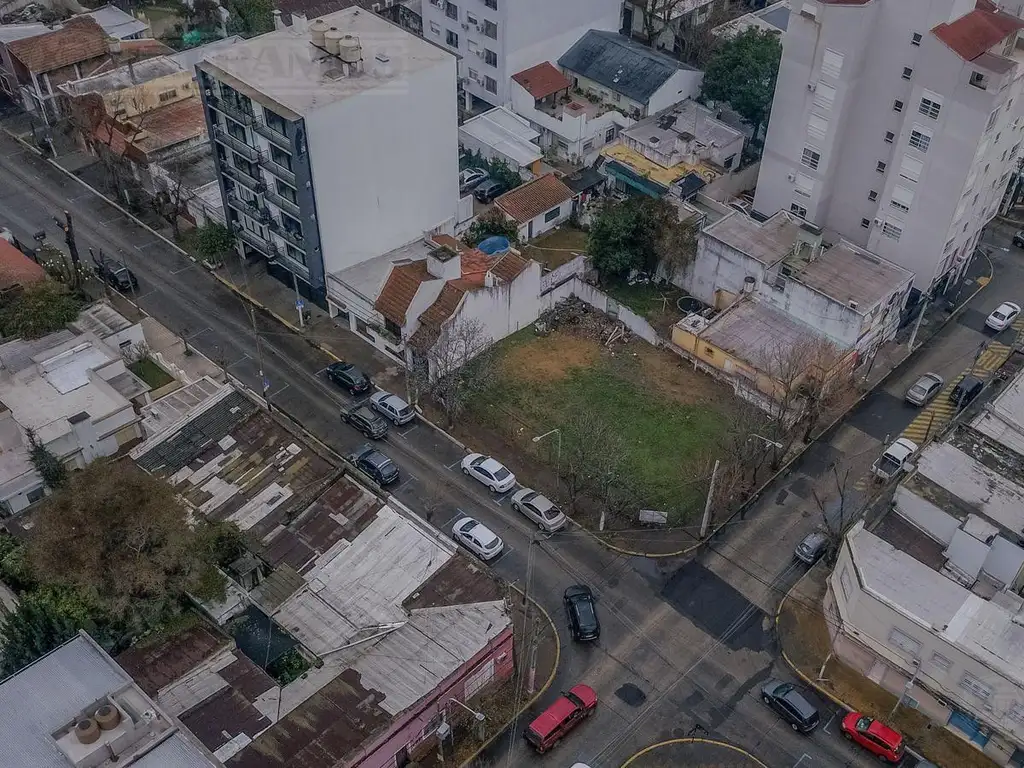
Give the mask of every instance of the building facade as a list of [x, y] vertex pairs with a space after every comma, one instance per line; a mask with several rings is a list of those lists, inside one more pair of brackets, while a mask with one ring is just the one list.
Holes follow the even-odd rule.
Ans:
[[197, 65], [227, 218], [246, 254], [267, 260], [268, 271], [323, 307], [327, 307], [328, 276], [421, 238], [426, 231], [453, 227], [458, 201], [456, 62], [453, 56], [379, 17], [358, 8], [350, 8], [307, 23], [301, 21], [217, 53]]
[[494, 106], [504, 105], [509, 99], [510, 76], [543, 61], [554, 61], [573, 45], [589, 29], [615, 31], [620, 28], [621, 0], [469, 0], [426, 0], [422, 3], [423, 37], [446, 48], [459, 56], [459, 77], [468, 101], [479, 100]]
[[781, 209], [792, 212], [914, 272], [916, 290], [942, 290], [965, 271], [985, 224], [995, 215], [1019, 150], [1021, 135], [1021, 76], [1024, 53], [1018, 45], [1018, 33], [1024, 25], [1016, 11], [1001, 10], [988, 0], [909, 1], [811, 0], [790, 16], [755, 199], [755, 211], [767, 216]]

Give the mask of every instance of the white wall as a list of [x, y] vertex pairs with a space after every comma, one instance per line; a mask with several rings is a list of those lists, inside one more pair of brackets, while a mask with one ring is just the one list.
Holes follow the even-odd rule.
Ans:
[[671, 76], [650, 98], [647, 105], [647, 114], [654, 114], [681, 101], [695, 98], [699, 95], [704, 72], [686, 69], [681, 69]]
[[[557, 227], [571, 216], [573, 202], [569, 200], [524, 224], [519, 226], [519, 237], [522, 242], [535, 238], [544, 233]], [[545, 221], [545, 217], [552, 211], [558, 211], [552, 221]]]
[[365, 91], [311, 113], [305, 117], [325, 272], [336, 272], [411, 242], [446, 219], [454, 219], [458, 203], [458, 138], [456, 96], [456, 64], [453, 58], [387, 87]]
[[758, 286], [764, 281], [767, 270], [763, 264], [741, 253], [710, 236], [701, 235], [698, 240], [697, 256], [688, 266], [671, 277], [672, 283], [684, 289], [692, 296], [709, 305], [715, 305], [715, 292], [720, 289], [738, 295], [744, 287], [744, 279], [749, 276], [754, 277]]

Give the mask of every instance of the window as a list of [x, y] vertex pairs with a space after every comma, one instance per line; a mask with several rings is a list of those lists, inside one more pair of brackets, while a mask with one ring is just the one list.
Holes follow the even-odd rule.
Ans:
[[485, 49], [485, 62], [488, 66], [495, 67], [498, 65], [497, 56], [496, 52], [492, 51], [488, 49]]
[[29, 504], [35, 503], [41, 500], [45, 497], [45, 491], [43, 487], [40, 487], [28, 492], [26, 498]]
[[820, 160], [820, 153], [810, 148], [806, 147], [803, 149], [801, 163], [805, 166], [815, 170], [818, 168]]
[[361, 318], [357, 317], [355, 319], [356, 331], [373, 341], [373, 337], [370, 332], [368, 324]]
[[853, 590], [851, 580], [849, 574], [849, 569], [844, 566], [844, 567], [840, 573], [840, 586], [845, 600], [848, 601]]
[[833, 78], [839, 78], [844, 60], [844, 55], [831, 49], [826, 49], [823, 55], [821, 70], [821, 74]]
[[902, 112], [904, 105], [903, 101], [899, 100], [895, 100], [893, 103], [893, 110], [898, 113]]
[[429, 27], [432, 34], [440, 36], [441, 31], [441, 27], [436, 23], [431, 21], [429, 24]]
[[446, 44], [451, 47], [458, 48], [459, 44], [459, 38], [457, 34], [451, 30], [446, 30]]
[[836, 89], [829, 85], [818, 82], [815, 88], [815, 94], [814, 105], [826, 109], [831, 109], [834, 103]]
[[870, 219], [864, 218], [862, 218], [860, 224], [861, 228], [869, 228], [871, 224], [871, 223]]
[[544, 220], [546, 224], [556, 219], [560, 214], [560, 207], [556, 207], [549, 211], [544, 215]]
[[723, 162], [723, 167], [728, 170], [732, 169], [738, 155], [734, 154], [726, 158]]
[[497, 10], [497, 0], [484, 0], [485, 6], [493, 10]]
[[883, 235], [898, 242], [902, 234], [902, 227], [888, 220], [883, 223], [882, 230]]
[[1007, 712], [1007, 716], [1011, 719], [1019, 723], [1024, 723], [1024, 706], [1017, 702], [1014, 702], [1010, 709]]
[[941, 102], [927, 97], [923, 97], [920, 102], [919, 107], [919, 113], [933, 119], [937, 119], [941, 109]]
[[965, 673], [959, 683], [960, 687], [969, 692], [980, 699], [985, 700], [989, 699], [992, 693], [992, 688], [968, 673]]
[[869, 201], [876, 201], [878, 196], [878, 195], [877, 191], [873, 190], [869, 190], [868, 197]]
[[795, 193], [804, 197], [812, 197], [814, 186], [814, 180], [810, 177], [802, 173], [797, 175], [795, 183]]
[[169, 101], [177, 97], [177, 89], [171, 89], [159, 93], [158, 98], [161, 103]]
[[886, 131], [884, 139], [886, 143], [893, 143], [894, 137], [895, 136], [894, 132]]
[[827, 133], [828, 125], [828, 121], [826, 118], [812, 114], [809, 118], [807, 128], [807, 132], [810, 137], [818, 139], [824, 139]]
[[492, 39], [497, 39], [497, 25], [489, 20], [485, 20], [482, 31], [485, 36]]
[[899, 176], [910, 181], [917, 182], [923, 169], [923, 162], [905, 154], [902, 161]]
[[911, 44], [915, 46], [920, 46], [922, 39], [922, 34], [918, 33], [913, 33], [911, 39]]
[[497, 81], [493, 78], [485, 75], [485, 89], [492, 93], [496, 93], [497, 89]]
[[270, 148], [271, 160], [275, 163], [288, 169], [293, 171], [291, 155], [285, 151], [273, 145]]
[[614, 140], [616, 136], [616, 130], [614, 126], [607, 129], [605, 135], [605, 141], [606, 143], [610, 142]]
[[444, 6], [445, 8], [445, 15], [449, 18], [454, 20], [458, 20], [458, 7], [454, 3], [446, 1]]
[[893, 628], [889, 636], [889, 643], [900, 650], [912, 656], [917, 656], [921, 648], [921, 643], [916, 639], [897, 628]]
[[294, 261], [305, 266], [306, 264], [306, 256], [303, 251], [288, 244], [286, 244], [286, 252], [288, 257]]
[[466, 22], [471, 25], [475, 25], [478, 24], [478, 19], [470, 13], [468, 11], [466, 17]]
[[908, 142], [909, 146], [923, 152], [927, 152], [930, 144], [931, 136], [931, 132], [915, 127], [911, 132]]
[[714, 355], [714, 350], [713, 348], [709, 346], [705, 346], [704, 351], [705, 355], [709, 357], [713, 357]]
[[907, 80], [911, 80], [913, 73], [913, 69], [909, 67], [904, 67], [902, 71], [902, 76], [901, 74], [902, 79]]
[[287, 121], [282, 117], [276, 113], [264, 107], [263, 109], [265, 125], [283, 136], [287, 136]]
[[582, 144], [582, 153], [589, 153], [593, 148], [593, 140], [588, 140]]
[[800, 217], [805, 218], [807, 214], [807, 209], [803, 206], [796, 202], [791, 203], [790, 211]]
[[876, 171], [880, 173], [884, 173], [887, 166], [886, 162], [882, 161], [877, 161], [876, 166]]
[[909, 212], [914, 198], [914, 190], [901, 186], [897, 185], [893, 190], [890, 202], [890, 206], [895, 209], [902, 212]]
[[297, 191], [289, 185], [278, 179], [274, 182], [279, 195], [293, 203], [297, 203]]
[[468, 68], [468, 75], [469, 79], [473, 80], [477, 80], [479, 76], [479, 72], [472, 68]]

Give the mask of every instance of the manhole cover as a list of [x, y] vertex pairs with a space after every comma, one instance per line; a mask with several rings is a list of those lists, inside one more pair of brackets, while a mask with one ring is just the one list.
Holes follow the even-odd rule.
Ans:
[[628, 682], [615, 691], [617, 697], [629, 706], [636, 707], [640, 706], [647, 698], [645, 693], [637, 686], [629, 683]]

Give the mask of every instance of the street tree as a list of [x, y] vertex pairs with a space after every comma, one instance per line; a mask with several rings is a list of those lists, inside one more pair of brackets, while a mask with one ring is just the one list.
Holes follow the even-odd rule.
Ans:
[[187, 195], [189, 191], [185, 179], [185, 173], [190, 164], [183, 158], [177, 158], [169, 162], [166, 166], [167, 173], [162, 179], [162, 188], [154, 202], [157, 213], [164, 217], [171, 225], [173, 234], [176, 239], [180, 236], [180, 216], [187, 212]]
[[704, 21], [700, 23], [689, 21], [680, 25], [676, 35], [676, 44], [680, 59], [689, 64], [704, 69], [722, 41], [721, 37], [714, 32], [715, 28], [735, 18], [745, 10], [739, 4], [714, 2], [710, 7], [711, 9]]
[[199, 533], [188, 524], [185, 507], [169, 484], [126, 461], [95, 461], [72, 475], [66, 485], [41, 502], [29, 548], [29, 561], [33, 572], [46, 584], [73, 588], [117, 619], [141, 628], [149, 626], [160, 618], [178, 612], [183, 595], [202, 586], [206, 588], [199, 598], [216, 597], [217, 579], [211, 576], [212, 558]]
[[232, 252], [235, 246], [235, 238], [232, 232], [224, 225], [212, 220], [208, 221], [195, 229], [195, 241], [196, 255], [203, 260], [213, 264], [219, 264], [226, 255]]
[[414, 367], [415, 384], [418, 391], [428, 393], [444, 412], [449, 427], [454, 426], [473, 397], [487, 388], [496, 375], [496, 362], [489, 350], [492, 340], [482, 322], [475, 318], [458, 320], [430, 334], [423, 347], [426, 357]]
[[756, 140], [768, 118], [774, 94], [782, 50], [781, 42], [778, 35], [755, 28], [750, 28], [720, 44], [708, 60], [702, 85], [702, 97], [719, 102], [726, 102], [753, 127], [753, 135]]
[[65, 286], [55, 281], [44, 281], [29, 286], [11, 296], [7, 296], [0, 300], [0, 335], [11, 338], [34, 339], [64, 328], [67, 324], [76, 319], [83, 304], [82, 300]]
[[52, 490], [58, 489], [64, 486], [68, 479], [68, 472], [66, 467], [54, 453], [44, 444], [39, 440], [35, 430], [30, 428], [25, 430], [29, 446], [29, 458], [34, 467], [41, 477], [46, 487]]
[[504, 236], [515, 246], [519, 241], [518, 227], [516, 223], [507, 218], [497, 207], [493, 207], [477, 217], [464, 234], [463, 239], [469, 247], [474, 247], [487, 238], [493, 236]]
[[812, 488], [812, 496], [822, 518], [822, 531], [827, 538], [827, 545], [823, 557], [830, 566], [834, 564], [846, 532], [859, 516], [859, 510], [852, 508], [853, 489], [850, 480], [851, 471], [849, 467], [840, 469], [834, 461], [829, 467], [836, 490], [835, 496], [829, 493]]

